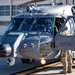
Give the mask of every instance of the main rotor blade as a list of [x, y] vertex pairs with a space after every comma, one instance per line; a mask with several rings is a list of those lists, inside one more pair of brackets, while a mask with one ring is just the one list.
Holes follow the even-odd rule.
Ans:
[[20, 6], [27, 4], [39, 2], [45, 1], [47, 0], [34, 0], [24, 3], [17, 5]]

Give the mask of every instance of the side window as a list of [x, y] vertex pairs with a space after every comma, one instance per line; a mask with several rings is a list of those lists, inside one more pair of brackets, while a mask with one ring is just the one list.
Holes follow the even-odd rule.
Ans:
[[68, 19], [66, 23], [62, 29], [60, 33], [60, 35], [67, 36], [75, 36], [75, 18], [71, 18], [69, 19]]
[[62, 18], [55, 18], [55, 22], [54, 29], [54, 35], [56, 35], [58, 31], [59, 31], [61, 27], [64, 22], [64, 19]]
[[56, 18], [55, 21], [55, 25], [57, 26], [58, 30], [60, 29], [62, 24], [64, 23], [64, 19], [62, 18]]

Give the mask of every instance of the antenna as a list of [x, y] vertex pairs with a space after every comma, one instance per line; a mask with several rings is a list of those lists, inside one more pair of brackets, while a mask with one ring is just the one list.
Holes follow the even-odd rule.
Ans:
[[35, 1], [34, 7], [37, 7], [37, 3]]
[[55, 5], [55, 2], [52, 0], [50, 0], [52, 5]]

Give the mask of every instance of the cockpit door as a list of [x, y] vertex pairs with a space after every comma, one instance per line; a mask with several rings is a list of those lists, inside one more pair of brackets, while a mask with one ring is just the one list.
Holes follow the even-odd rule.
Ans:
[[55, 39], [55, 49], [58, 50], [70, 50], [68, 49], [73, 50], [75, 50], [75, 16], [70, 16], [68, 17], [67, 17], [66, 21], [64, 23], [61, 27], [58, 33], [56, 34]]

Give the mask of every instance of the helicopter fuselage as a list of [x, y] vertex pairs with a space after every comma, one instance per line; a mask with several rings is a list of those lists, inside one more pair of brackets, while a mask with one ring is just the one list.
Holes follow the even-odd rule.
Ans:
[[[15, 60], [14, 60], [15, 58], [26, 59], [56, 59], [60, 58], [60, 53], [63, 48], [65, 50], [72, 49], [74, 50], [72, 45], [73, 44], [74, 46], [74, 42], [73, 43], [71, 41], [73, 41], [72, 39], [70, 42], [69, 41], [72, 36], [70, 35], [73, 34], [75, 32], [73, 28], [75, 27], [74, 24], [75, 21], [74, 20], [75, 18], [73, 17], [72, 16], [71, 7], [72, 6], [56, 6], [58, 7], [52, 6], [54, 7], [50, 6], [52, 7], [47, 7], [43, 8], [45, 7], [38, 8], [35, 12], [34, 14], [33, 11], [31, 13], [23, 14], [20, 15], [13, 18], [8, 27], [5, 33], [0, 42], [0, 56], [2, 57], [6, 57], [10, 59], [11, 61], [8, 60], [8, 64], [11, 65], [13, 65]], [[70, 34], [67, 36], [64, 38], [63, 36], [65, 32], [63, 31], [65, 30], [69, 30], [68, 29], [70, 30]], [[70, 27], [66, 28], [64, 28], [67, 22], [68, 22]], [[69, 20], [70, 18], [73, 20], [70, 20], [73, 22], [69, 23], [70, 22]], [[65, 43], [65, 38], [67, 40]], [[62, 32], [64, 32], [64, 33], [62, 35], [62, 33]], [[65, 9], [68, 8], [68, 10]], [[69, 17], [67, 16], [71, 16], [71, 17]], [[58, 9], [59, 7], [59, 11]], [[72, 27], [71, 25], [72, 23]], [[69, 43], [71, 42], [71, 44]], [[71, 46], [72, 46], [71, 48], [70, 46]], [[66, 34], [67, 35], [67, 32]]]

